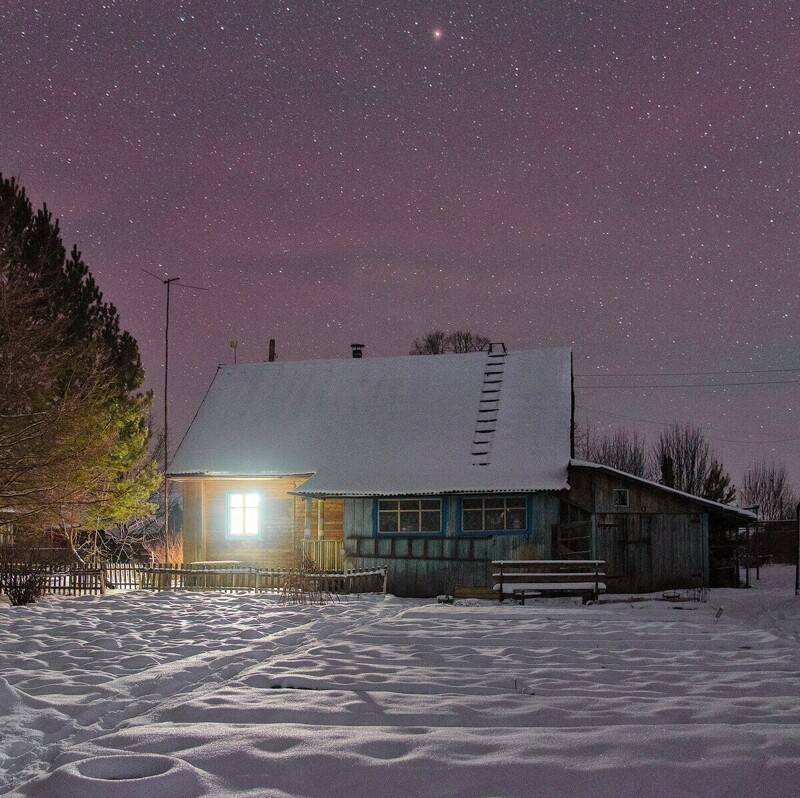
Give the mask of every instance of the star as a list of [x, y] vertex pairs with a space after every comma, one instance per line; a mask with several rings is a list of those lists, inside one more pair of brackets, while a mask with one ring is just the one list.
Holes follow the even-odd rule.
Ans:
[[443, 37], [444, 33], [441, 28], [438, 27], [433, 29], [432, 34], [434, 41], [440, 41]]

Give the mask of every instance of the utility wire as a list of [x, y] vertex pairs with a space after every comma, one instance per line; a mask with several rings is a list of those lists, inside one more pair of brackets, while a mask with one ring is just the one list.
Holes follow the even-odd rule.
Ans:
[[793, 368], [767, 369], [732, 370], [718, 371], [664, 372], [611, 372], [587, 374], [574, 374], [575, 377], [589, 378], [608, 377], [646, 377], [650, 376], [659, 377], [688, 376], [705, 376], [742, 374], [781, 373], [795, 372], [800, 371], [800, 367]]
[[[668, 422], [658, 421], [625, 415], [611, 413], [582, 405], [576, 404], [576, 409], [619, 420], [632, 421], [666, 427], [670, 426], [672, 422]], [[740, 439], [725, 439], [721, 438], [719, 442], [732, 443], [767, 444], [800, 441], [800, 437], [785, 438], [764, 440]]]
[[574, 386], [581, 390], [632, 388], [648, 389], [710, 387], [753, 386], [787, 384], [800, 384], [800, 380], [796, 379], [782, 380], [736, 382], [678, 383], [662, 384], [638, 384], [622, 383], [614, 385], [594, 385]]

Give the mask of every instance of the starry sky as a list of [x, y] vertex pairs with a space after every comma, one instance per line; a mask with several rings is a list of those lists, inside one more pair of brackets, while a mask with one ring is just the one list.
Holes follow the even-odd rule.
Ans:
[[348, 357], [352, 341], [366, 343], [365, 356], [400, 355], [424, 330], [468, 328], [516, 349], [565, 344], [575, 351], [577, 417], [605, 430], [621, 424], [653, 437], [671, 421], [702, 425], [737, 483], [754, 457], [776, 457], [800, 488], [800, 147], [800, 4], [793, 2], [490, 0], [486, 2], [157, 1], [7, 0], [0, 5], [0, 172], [18, 177], [37, 206], [45, 201], [59, 219], [66, 244], [77, 243], [98, 283], [138, 342], [157, 407], [163, 399], [165, 288], [148, 272], [209, 290], [172, 287], [170, 326], [170, 441], [174, 450], [221, 361], [240, 361], [264, 360], [272, 337], [281, 360]]

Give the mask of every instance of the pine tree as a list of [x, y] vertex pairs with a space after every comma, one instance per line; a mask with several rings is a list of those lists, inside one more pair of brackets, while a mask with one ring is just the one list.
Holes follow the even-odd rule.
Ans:
[[72, 534], [122, 522], [138, 512], [149, 511], [148, 498], [160, 481], [155, 463], [148, 457], [150, 393], [140, 392], [144, 376], [135, 339], [121, 329], [116, 307], [106, 302], [76, 247], [67, 256], [57, 224], [45, 206], [35, 213], [21, 186], [0, 176], [0, 512], [34, 529], [59, 528]]

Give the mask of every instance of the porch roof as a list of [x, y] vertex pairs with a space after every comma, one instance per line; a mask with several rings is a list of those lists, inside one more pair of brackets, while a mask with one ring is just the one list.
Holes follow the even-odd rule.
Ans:
[[472, 448], [487, 357], [486, 353], [242, 364], [221, 366], [167, 472], [173, 477], [259, 477], [308, 473], [313, 475], [295, 491], [310, 496], [404, 495], [467, 492], [512, 492], [566, 489], [570, 446], [571, 406], [571, 353], [566, 348], [511, 352], [506, 355], [496, 430], [488, 466], [473, 465]]

